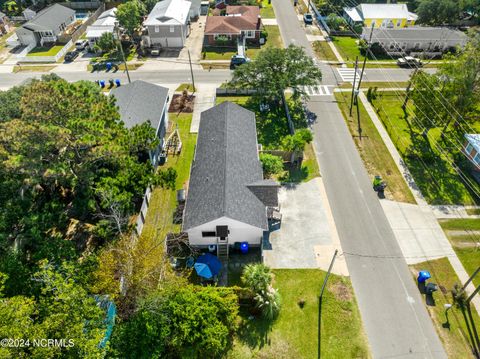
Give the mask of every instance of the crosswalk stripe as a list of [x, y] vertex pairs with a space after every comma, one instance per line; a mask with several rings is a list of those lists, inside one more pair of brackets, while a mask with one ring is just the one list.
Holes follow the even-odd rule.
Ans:
[[[353, 82], [355, 79], [355, 69], [349, 68], [338, 68], [337, 70], [343, 81], [349, 82]], [[359, 78], [359, 74], [357, 71], [357, 79]]]
[[329, 86], [321, 85], [317, 85], [315, 86], [306, 86], [304, 87], [304, 91], [310, 96], [327, 96], [331, 95], [331, 93], [328, 87]]

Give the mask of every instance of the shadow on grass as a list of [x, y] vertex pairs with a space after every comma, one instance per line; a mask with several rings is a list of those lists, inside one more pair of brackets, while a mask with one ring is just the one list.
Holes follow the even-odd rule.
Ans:
[[268, 335], [272, 329], [273, 322], [264, 318], [251, 316], [251, 315], [246, 309], [242, 308], [241, 310], [242, 322], [237, 332], [237, 336], [241, 342], [247, 345], [252, 349], [261, 349], [266, 345], [271, 344]]
[[277, 179], [281, 182], [291, 182], [296, 183], [301, 182], [308, 178], [309, 174], [309, 170], [307, 166], [302, 166], [299, 168], [298, 166], [290, 165], [286, 165], [285, 167], [286, 171], [284, 175], [281, 176]]
[[471, 308], [469, 304], [466, 307], [464, 306], [461, 307], [462, 312], [466, 325], [469, 337], [470, 344], [471, 350], [472, 348], [472, 353], [476, 358], [480, 358], [480, 341], [474, 320], [471, 312]]

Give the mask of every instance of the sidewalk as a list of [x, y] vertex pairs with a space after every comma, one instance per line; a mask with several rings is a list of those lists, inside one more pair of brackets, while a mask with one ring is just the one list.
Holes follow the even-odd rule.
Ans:
[[[410, 189], [418, 205], [409, 205], [381, 200], [382, 206], [395, 234], [407, 263], [417, 263], [426, 260], [447, 257], [461, 282], [465, 284], [469, 277], [440, 226], [431, 208], [425, 200], [419, 189], [414, 182], [413, 178], [378, 116], [362, 91], [360, 91], [359, 97], [388, 150]], [[480, 314], [480, 298], [476, 295], [471, 302]], [[471, 282], [465, 290], [470, 294], [476, 289]]]
[[450, 219], [469, 218], [473, 219], [480, 218], [480, 215], [472, 215], [467, 213], [467, 209], [479, 209], [479, 206], [472, 206], [450, 205], [431, 205], [430, 207], [437, 218], [442, 219]]

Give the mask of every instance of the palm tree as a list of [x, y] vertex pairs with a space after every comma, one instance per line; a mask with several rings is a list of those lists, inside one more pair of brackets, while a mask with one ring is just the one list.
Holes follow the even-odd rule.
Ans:
[[265, 265], [261, 263], [257, 263], [253, 264], [249, 264], [245, 266], [241, 279], [244, 285], [248, 287], [256, 293], [260, 293], [262, 291], [266, 291], [271, 284], [272, 280], [272, 274], [270, 268]]

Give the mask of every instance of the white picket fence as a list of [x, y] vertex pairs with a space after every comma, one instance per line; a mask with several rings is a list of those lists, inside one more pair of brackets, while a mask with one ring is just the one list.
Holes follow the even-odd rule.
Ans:
[[151, 187], [147, 187], [146, 191], [145, 192], [142, 204], [136, 223], [136, 231], [138, 236], [140, 236], [141, 232], [142, 232], [149, 206], [150, 202], [151, 194], [152, 192]]
[[[71, 39], [58, 53], [52, 56], [27, 56], [28, 52], [29, 52], [37, 45], [33, 44], [28, 45], [21, 53], [17, 55], [17, 61], [24, 63], [54, 63], [58, 61], [73, 45], [73, 41]], [[29, 50], [25, 53], [25, 49]]]

